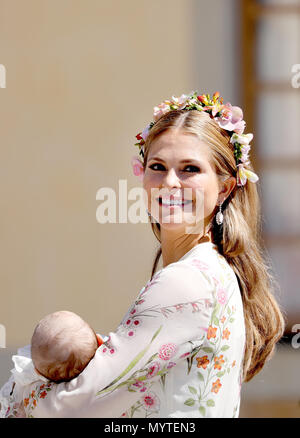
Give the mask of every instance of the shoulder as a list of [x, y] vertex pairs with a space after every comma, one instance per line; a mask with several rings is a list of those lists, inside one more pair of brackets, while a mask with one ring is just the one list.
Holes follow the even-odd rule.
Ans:
[[211, 298], [215, 290], [215, 284], [212, 276], [207, 271], [200, 269], [198, 265], [188, 260], [184, 260], [173, 263], [158, 271], [142, 290], [141, 295], [145, 294], [151, 290], [151, 295], [158, 294], [162, 298], [167, 295], [171, 295], [173, 300], [189, 299], [193, 299], [201, 297]]

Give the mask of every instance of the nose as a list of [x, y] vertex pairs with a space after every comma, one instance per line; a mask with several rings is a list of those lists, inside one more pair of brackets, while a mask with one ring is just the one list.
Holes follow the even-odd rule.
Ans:
[[167, 171], [164, 178], [163, 177], [162, 186], [164, 188], [170, 189], [175, 188], [180, 188], [181, 186], [181, 182], [177, 175], [175, 170], [172, 168]]

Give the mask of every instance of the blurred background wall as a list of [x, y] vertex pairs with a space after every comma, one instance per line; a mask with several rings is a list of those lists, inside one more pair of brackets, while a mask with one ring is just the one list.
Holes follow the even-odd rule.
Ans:
[[[11, 357], [19, 347], [29, 343], [35, 325], [45, 315], [58, 309], [67, 309], [78, 313], [102, 334], [115, 329], [132, 301], [149, 278], [157, 244], [149, 224], [99, 224], [96, 219], [96, 194], [100, 187], [112, 187], [118, 194], [119, 180], [127, 179], [128, 191], [139, 184], [132, 173], [130, 159], [139, 151], [134, 145], [136, 135], [152, 119], [152, 107], [166, 98], [195, 90], [211, 93], [219, 90], [225, 101], [244, 107], [249, 132], [259, 133], [255, 138], [253, 159], [258, 174], [263, 171], [267, 182], [262, 192], [265, 221], [264, 233], [281, 289], [278, 299], [287, 313], [287, 331], [273, 358], [257, 376], [243, 387], [240, 416], [299, 417], [299, 349], [292, 345], [292, 329], [300, 319], [299, 289], [300, 227], [299, 164], [300, 160], [299, 133], [300, 90], [291, 87], [291, 64], [300, 64], [300, 24], [299, 1], [187, 0], [50, 0], [0, 0], [0, 62], [6, 69], [6, 88], [0, 88], [1, 170], [0, 175], [1, 235], [0, 270], [1, 292], [0, 322], [6, 329], [6, 348], [0, 348], [0, 386], [6, 381], [12, 366]], [[274, 68], [280, 73], [274, 79]]]

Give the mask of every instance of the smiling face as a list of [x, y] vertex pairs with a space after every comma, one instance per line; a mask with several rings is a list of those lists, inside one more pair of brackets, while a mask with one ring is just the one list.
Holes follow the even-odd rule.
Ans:
[[[215, 211], [218, 200], [219, 188], [218, 178], [211, 161], [211, 153], [208, 145], [201, 141], [196, 135], [187, 133], [180, 129], [169, 129], [155, 138], [151, 144], [148, 155], [143, 180], [143, 186], [147, 195], [148, 210], [161, 226], [174, 229], [174, 227], [186, 227], [191, 225], [191, 218], [197, 218], [197, 222], [204, 219], [204, 225], [208, 224]], [[174, 194], [174, 203], [171, 201]]]

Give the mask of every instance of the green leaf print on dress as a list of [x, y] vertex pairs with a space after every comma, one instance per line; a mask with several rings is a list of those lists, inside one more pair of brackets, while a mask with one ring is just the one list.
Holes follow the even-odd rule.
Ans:
[[[196, 375], [199, 381], [199, 385], [194, 386], [188, 385], [187, 391], [191, 395], [184, 401], [184, 405], [194, 408], [197, 404], [199, 412], [202, 416], [206, 416], [206, 407], [215, 407], [215, 402], [214, 398], [218, 394], [222, 387], [222, 377], [226, 374], [230, 373], [230, 370], [236, 365], [236, 361], [229, 363], [228, 357], [224, 353], [230, 348], [229, 344], [221, 345], [224, 340], [229, 340], [230, 332], [229, 327], [235, 319], [231, 317], [235, 312], [235, 307], [220, 306], [218, 302], [211, 316], [210, 324], [207, 330], [207, 340], [212, 344], [212, 348], [206, 346], [197, 348], [187, 360], [188, 367], [187, 374], [191, 372], [194, 357], [197, 361], [197, 368], [201, 368], [202, 372], [197, 371]], [[228, 316], [224, 316], [226, 312]], [[198, 357], [195, 357], [198, 353]]]

